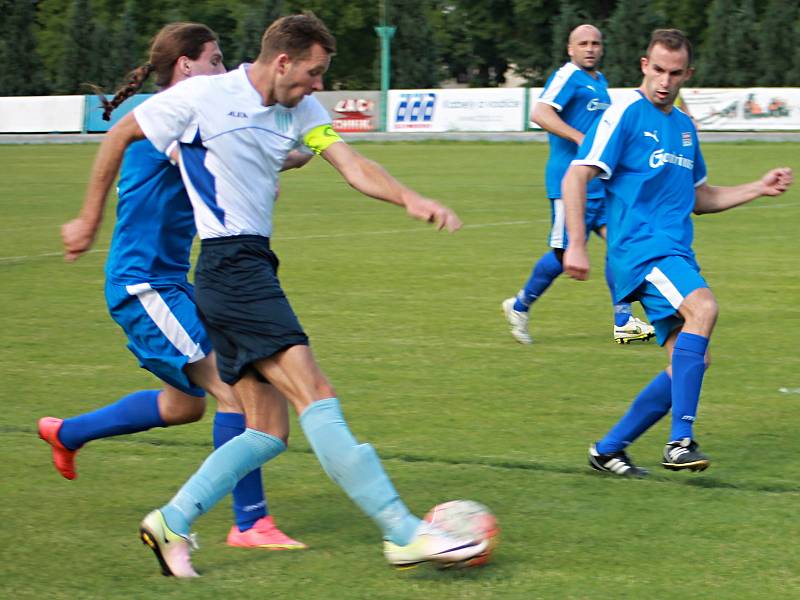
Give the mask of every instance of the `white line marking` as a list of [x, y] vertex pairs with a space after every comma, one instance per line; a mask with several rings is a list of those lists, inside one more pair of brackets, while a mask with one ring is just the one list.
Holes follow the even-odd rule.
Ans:
[[[420, 227], [403, 229], [360, 232], [346, 232], [335, 234], [317, 234], [298, 236], [275, 237], [275, 242], [320, 239], [326, 239], [350, 237], [357, 237], [371, 235], [388, 235], [410, 233], [431, 232], [431, 227]], [[537, 220], [526, 220], [464, 225], [462, 229], [475, 229], [495, 227], [526, 225], [537, 222], [550, 222], [544, 218]], [[40, 254], [4, 257], [0, 257], [0, 263], [16, 261], [22, 261], [40, 258], [59, 257], [63, 256], [63, 252], [48, 252]], [[101, 254], [108, 253], [108, 249], [93, 249], [84, 254]]]

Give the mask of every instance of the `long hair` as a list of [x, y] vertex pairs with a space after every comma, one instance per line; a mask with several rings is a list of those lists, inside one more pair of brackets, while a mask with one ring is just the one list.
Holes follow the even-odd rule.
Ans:
[[182, 55], [195, 61], [203, 51], [203, 46], [208, 42], [218, 42], [218, 35], [205, 25], [191, 22], [175, 22], [165, 26], [156, 34], [151, 43], [148, 62], [132, 70], [127, 76], [127, 81], [116, 92], [112, 99], [108, 100], [102, 90], [96, 86], [92, 86], [104, 108], [102, 119], [110, 121], [112, 111], [128, 98], [138, 92], [152, 73], [156, 74], [156, 85], [162, 89], [170, 85], [175, 64]]

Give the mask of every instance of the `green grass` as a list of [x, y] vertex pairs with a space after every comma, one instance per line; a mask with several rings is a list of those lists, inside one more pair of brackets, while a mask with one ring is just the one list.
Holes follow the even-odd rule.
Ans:
[[[163, 578], [136, 536], [137, 523], [147, 511], [166, 502], [209, 452], [211, 421], [92, 443], [79, 454], [79, 480], [63, 481], [51, 467], [49, 451], [35, 435], [35, 419], [44, 415], [68, 416], [104, 405], [131, 391], [157, 385], [126, 350], [123, 335], [105, 313], [102, 269], [113, 221], [110, 211], [94, 252], [72, 265], [61, 261], [58, 226], [78, 211], [95, 146], [0, 146], [4, 177], [0, 201], [0, 294], [3, 315], [0, 342], [0, 436], [3, 540], [0, 596], [11, 598], [501, 598], [795, 598], [800, 596], [798, 413], [800, 395], [778, 391], [800, 387], [800, 285], [798, 277], [800, 184], [784, 196], [696, 220], [696, 252], [722, 309], [711, 347], [713, 365], [706, 378], [696, 431], [715, 464], [703, 474], [669, 473], [657, 468], [667, 423], [659, 424], [632, 447], [632, 456], [655, 472], [647, 481], [625, 481], [594, 475], [585, 465], [585, 449], [620, 416], [633, 396], [665, 365], [664, 352], [654, 344], [620, 347], [610, 342], [611, 314], [602, 273], [602, 243], [592, 242], [593, 278], [587, 283], [559, 279], [533, 311], [534, 347], [517, 346], [508, 333], [498, 305], [522, 285], [534, 259], [544, 251], [549, 219], [542, 178], [546, 147], [538, 144], [365, 144], [359, 148], [407, 183], [457, 209], [467, 226], [455, 235], [438, 234], [391, 208], [353, 193], [321, 159], [284, 177], [273, 243], [282, 261], [281, 280], [312, 340], [319, 361], [336, 386], [354, 433], [375, 445], [404, 499], [418, 514], [446, 498], [471, 498], [491, 506], [502, 526], [502, 541], [492, 565], [470, 572], [442, 573], [426, 567], [398, 573], [385, 566], [378, 531], [321, 472], [295, 422], [290, 450], [265, 468], [265, 480], [273, 513], [284, 529], [312, 546], [307, 552], [271, 553], [228, 548], [223, 542], [231, 520], [228, 499], [195, 524], [203, 546], [193, 561], [204, 578], [189, 582]], [[800, 166], [798, 144], [707, 144], [705, 150], [712, 183], [731, 184], [752, 180], [774, 165]]]

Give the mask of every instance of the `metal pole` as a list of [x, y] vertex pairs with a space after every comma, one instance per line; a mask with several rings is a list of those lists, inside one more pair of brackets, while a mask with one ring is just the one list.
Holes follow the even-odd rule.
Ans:
[[390, 73], [391, 57], [390, 52], [391, 44], [391, 40], [396, 30], [396, 27], [383, 25], [374, 28], [379, 37], [381, 42], [381, 97], [380, 120], [380, 131], [385, 132], [387, 127], [388, 99], [388, 93], [390, 82]]

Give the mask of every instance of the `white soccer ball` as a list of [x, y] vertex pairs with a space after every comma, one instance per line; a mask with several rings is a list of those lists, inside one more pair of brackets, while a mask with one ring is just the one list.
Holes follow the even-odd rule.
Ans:
[[487, 563], [499, 541], [499, 527], [496, 518], [487, 507], [477, 502], [469, 500], [454, 500], [437, 505], [430, 510], [425, 517], [425, 520], [446, 532], [463, 539], [478, 542], [488, 540], [487, 549], [481, 554], [456, 565], [447, 564], [444, 566], [476, 567]]

